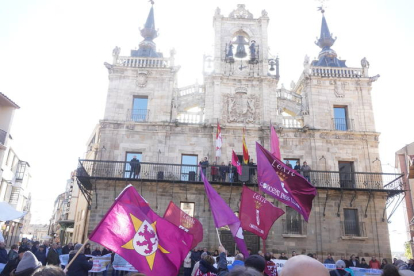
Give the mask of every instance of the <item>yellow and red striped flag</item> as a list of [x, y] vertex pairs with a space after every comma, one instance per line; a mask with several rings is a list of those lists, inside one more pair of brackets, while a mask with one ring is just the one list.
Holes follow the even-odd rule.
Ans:
[[242, 139], [243, 147], [243, 162], [244, 164], [248, 164], [249, 160], [248, 148], [247, 147], [245, 140], [245, 128], [243, 128], [243, 141]]

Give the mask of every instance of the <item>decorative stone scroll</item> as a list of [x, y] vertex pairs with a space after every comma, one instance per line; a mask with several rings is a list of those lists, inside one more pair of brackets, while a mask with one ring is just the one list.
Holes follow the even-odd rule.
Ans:
[[238, 93], [234, 94], [230, 94], [224, 95], [224, 100], [223, 102], [225, 106], [223, 110], [223, 117], [226, 117], [228, 123], [242, 123], [251, 124], [258, 123], [258, 119], [259, 101], [257, 95], [249, 95], [242, 93]]
[[238, 4], [237, 7], [237, 9], [233, 11], [229, 14], [229, 18], [246, 19], [253, 19], [253, 14], [249, 12], [249, 11], [245, 9], [245, 5], [243, 4]]

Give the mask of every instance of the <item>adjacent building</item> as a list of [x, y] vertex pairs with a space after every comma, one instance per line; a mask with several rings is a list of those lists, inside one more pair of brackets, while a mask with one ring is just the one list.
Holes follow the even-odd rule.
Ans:
[[[404, 195], [406, 210], [406, 215], [408, 228], [407, 230], [409, 234], [411, 247], [411, 252], [414, 252], [414, 203], [414, 196], [412, 188], [414, 184], [414, 142], [407, 145], [396, 152], [395, 157], [395, 166], [402, 174], [405, 180], [406, 188], [406, 192]], [[402, 203], [402, 197], [400, 201]]]
[[30, 172], [30, 166], [28, 162], [23, 160], [19, 157], [18, 152], [14, 146], [14, 141], [10, 133], [13, 118], [15, 110], [21, 108], [15, 103], [0, 91], [0, 164], [1, 168], [0, 173], [0, 201], [6, 202], [18, 211], [27, 213], [23, 218], [10, 221], [0, 222], [0, 227], [8, 247], [17, 242], [21, 239], [23, 234], [26, 234], [30, 223], [30, 214], [31, 198], [29, 190], [29, 185], [31, 177]]
[[[218, 240], [197, 166], [206, 156], [209, 161], [207, 175], [214, 187], [234, 211], [238, 212], [242, 182], [253, 188], [257, 188], [257, 176], [254, 164], [256, 141], [269, 148], [270, 123], [276, 126], [280, 139], [282, 158], [292, 164], [307, 162], [311, 167], [310, 181], [318, 190], [309, 222], [305, 223], [296, 211], [276, 202], [287, 213], [273, 225], [265, 247], [275, 252], [316, 253], [321, 259], [329, 253], [337, 257], [353, 254], [391, 258], [387, 221], [386, 202], [404, 191], [404, 179], [397, 174], [382, 174], [378, 152], [379, 135], [376, 131], [371, 96], [373, 84], [380, 76], [369, 74], [369, 62], [363, 58], [360, 66], [348, 67], [332, 48], [335, 42], [323, 13], [319, 37], [316, 43], [320, 50], [318, 59], [312, 61], [306, 56], [302, 65], [298, 64], [299, 78], [288, 88], [278, 88], [279, 74], [279, 59], [268, 55], [268, 31], [269, 17], [264, 9], [259, 16], [255, 16], [242, 4], [225, 16], [218, 7], [213, 17], [214, 37], [214, 53], [204, 56], [204, 83], [177, 88], [177, 74], [179, 67], [175, 63], [173, 50], [168, 58], [156, 50], [155, 38], [158, 34], [155, 28], [154, 7], [151, 8], [141, 35], [143, 39], [138, 48], [123, 56], [119, 47], [114, 48], [112, 64], [105, 63], [110, 78], [104, 117], [95, 128], [89, 139], [86, 159], [80, 160], [76, 180], [89, 206], [86, 216], [87, 235], [95, 228], [122, 189], [131, 182], [161, 216], [171, 200], [201, 221], [204, 228], [204, 241], [199, 245], [214, 250], [218, 245]], [[252, 163], [245, 166], [245, 174], [232, 180], [225, 171], [223, 177], [218, 177], [219, 165], [228, 163], [234, 149], [241, 159], [243, 128]], [[221, 241], [232, 254], [236, 250], [229, 230], [223, 227], [220, 231]], [[255, 253], [263, 246], [257, 236], [245, 231], [246, 243]], [[215, 139], [217, 122], [221, 125], [223, 141], [221, 156], [216, 157]], [[141, 162], [139, 170], [129, 163], [134, 156]]]
[[53, 214], [50, 223], [48, 234], [56, 241], [65, 244], [70, 242], [75, 243], [81, 243], [84, 235], [84, 230], [86, 221], [85, 217], [87, 206], [86, 198], [81, 193], [79, 187], [75, 182], [75, 172], [71, 172], [71, 177], [67, 181], [65, 192], [58, 196], [55, 201]]

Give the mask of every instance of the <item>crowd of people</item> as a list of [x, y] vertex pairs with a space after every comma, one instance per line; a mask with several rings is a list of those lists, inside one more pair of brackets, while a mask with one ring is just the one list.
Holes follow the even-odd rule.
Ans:
[[[408, 263], [394, 258], [393, 263], [389, 264], [387, 259], [382, 259], [381, 263], [374, 255], [368, 262], [364, 258], [360, 258], [352, 254], [348, 260], [343, 256], [336, 262], [330, 253], [323, 262], [318, 260], [318, 258], [315, 254], [299, 255], [293, 250], [289, 258], [285, 252], [277, 253], [264, 253], [260, 250], [257, 255], [251, 255], [245, 260], [243, 254], [236, 250], [234, 256], [234, 262], [228, 266], [226, 258], [231, 256], [221, 245], [218, 250], [210, 252], [205, 248], [196, 248], [189, 252], [184, 262], [184, 276], [205, 276], [247, 275], [255, 275], [278, 276], [277, 266], [274, 260], [287, 260], [283, 267], [282, 275], [300, 275], [298, 274], [290, 274], [285, 271], [290, 271], [290, 263], [297, 263], [301, 260], [307, 263], [313, 263], [312, 266], [319, 267], [331, 276], [353, 276], [352, 268], [380, 269], [383, 270], [381, 275], [386, 276], [414, 276], [414, 260], [410, 259]], [[332, 264], [336, 268], [330, 271], [321, 264]], [[248, 249], [250, 255], [252, 250]], [[398, 273], [392, 274], [393, 271]], [[390, 269], [391, 266], [395, 269]]]
[[[90, 244], [83, 245], [69, 243], [63, 246], [59, 242], [53, 243], [46, 241], [42, 243], [35, 241], [28, 241], [25, 237], [19, 245], [14, 244], [8, 252], [5, 248], [4, 241], [0, 241], [0, 262], [4, 267], [0, 274], [0, 276], [59, 276], [63, 275], [72, 276], [88, 276], [88, 271], [92, 269], [94, 263], [90, 260], [92, 256], [102, 256], [111, 254], [113, 260], [114, 253], [104, 247], [103, 250], [97, 245], [92, 252]], [[69, 254], [69, 262], [71, 265], [64, 271], [65, 267], [61, 263], [59, 255]], [[113, 271], [112, 276], [117, 276], [120, 274]], [[78, 251], [80, 251], [72, 263], [71, 262]], [[103, 276], [107, 276], [107, 271], [103, 271]], [[144, 275], [136, 272], [134, 276]]]
[[[207, 248], [196, 248], [189, 252], [183, 263], [184, 276], [214, 276], [255, 275], [278, 276], [276, 260], [286, 260], [283, 266], [282, 275], [301, 275], [299, 274], [292, 274], [296, 269], [293, 264], [306, 263], [321, 273], [316, 275], [343, 276], [353, 276], [352, 267], [361, 268], [382, 269], [382, 276], [414, 276], [414, 260], [412, 259], [407, 263], [395, 258], [390, 264], [385, 258], [380, 261], [373, 255], [368, 261], [353, 254], [348, 259], [343, 256], [336, 261], [330, 253], [322, 263], [315, 254], [299, 255], [292, 251], [290, 257], [285, 252], [277, 253], [264, 253], [260, 251], [245, 258], [243, 254], [236, 250], [234, 256], [234, 260], [231, 264], [227, 264], [228, 253], [222, 245], [218, 249], [210, 253]], [[42, 243], [28, 241], [24, 238], [20, 245], [15, 245], [7, 252], [4, 242], [0, 241], [0, 263], [5, 265], [0, 276], [51, 276], [55, 275], [80, 276], [87, 276], [93, 265], [90, 256], [103, 256], [111, 253], [112, 259], [114, 255], [110, 250], [96, 246], [93, 251], [89, 243], [85, 245], [68, 243], [65, 247], [58, 243], [50, 243], [46, 241]], [[66, 268], [61, 265], [59, 256], [63, 254], [69, 254], [70, 267]], [[122, 272], [112, 270], [112, 276], [126, 275]], [[336, 269], [329, 270], [322, 264], [332, 264]], [[127, 274], [133, 276], [144, 275], [139, 273]], [[101, 275], [106, 276], [109, 271], [104, 271]]]

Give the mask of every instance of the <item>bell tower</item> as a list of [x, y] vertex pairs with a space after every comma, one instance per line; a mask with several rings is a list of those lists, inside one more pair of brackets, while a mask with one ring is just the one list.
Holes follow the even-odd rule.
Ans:
[[274, 57], [269, 57], [268, 50], [268, 28], [269, 18], [267, 12], [263, 10], [260, 17], [256, 18], [246, 8], [244, 4], [239, 4], [227, 17], [221, 14], [221, 10], [217, 7], [213, 21], [215, 35], [213, 72], [204, 72], [206, 89], [205, 110], [205, 123], [214, 123], [218, 119], [224, 124], [249, 126], [258, 126], [267, 123], [271, 120], [276, 118], [276, 113], [272, 114], [271, 105], [276, 106], [276, 87], [279, 79], [278, 60]]

